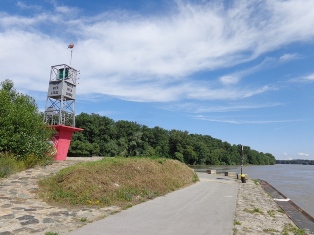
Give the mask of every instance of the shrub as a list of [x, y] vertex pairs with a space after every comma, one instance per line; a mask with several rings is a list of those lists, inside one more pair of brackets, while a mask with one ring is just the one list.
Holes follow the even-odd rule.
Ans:
[[49, 152], [51, 147], [48, 142], [51, 136], [52, 132], [43, 122], [34, 99], [30, 96], [21, 94], [15, 91], [13, 82], [9, 80], [6, 80], [1, 83], [0, 94], [0, 152], [8, 152], [14, 154], [17, 160], [28, 160], [28, 164], [32, 166], [34, 162], [34, 156], [39, 159], [47, 157], [45, 153]]

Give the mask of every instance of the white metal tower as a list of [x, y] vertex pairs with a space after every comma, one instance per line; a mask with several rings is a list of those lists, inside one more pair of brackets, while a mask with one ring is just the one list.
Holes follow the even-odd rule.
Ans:
[[44, 116], [44, 122], [50, 125], [58, 125], [75, 126], [75, 104], [76, 88], [76, 84], [78, 77], [79, 71], [65, 64], [51, 66], [50, 78], [48, 91], [45, 109]]

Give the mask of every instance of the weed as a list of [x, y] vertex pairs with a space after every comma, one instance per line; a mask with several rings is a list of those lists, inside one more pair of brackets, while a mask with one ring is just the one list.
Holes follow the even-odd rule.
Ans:
[[151, 199], [155, 197], [156, 197], [156, 195], [153, 191], [145, 189], [141, 190], [141, 194], [140, 192], [141, 197], [148, 198], [146, 199]]
[[254, 213], [257, 213], [264, 214], [259, 208], [255, 208], [253, 209]]
[[277, 210], [279, 213], [283, 213], [284, 215], [285, 211], [283, 209], [279, 209]]
[[255, 179], [253, 180], [255, 184], [255, 185], [259, 185], [259, 181]]
[[119, 210], [115, 211], [114, 211], [109, 214], [113, 215], [117, 213], [122, 212]]
[[79, 220], [82, 222], [86, 222], [88, 220], [86, 219], [88, 218], [84, 217]]
[[91, 200], [86, 200], [87, 203], [91, 205], [97, 205], [101, 202], [98, 200], [93, 201]]
[[253, 213], [253, 211], [246, 208], [242, 210], [245, 212], [252, 213]]
[[233, 228], [233, 235], [237, 235], [238, 230], [235, 228]]
[[263, 229], [264, 232], [272, 232], [273, 235], [274, 233], [275, 232], [280, 232], [278, 230], [271, 228], [266, 228], [268, 229]]
[[255, 208], [250, 210], [250, 209], [245, 208], [243, 211], [253, 214], [256, 213], [264, 214], [259, 208]]
[[59, 233], [51, 232], [46, 232], [45, 235], [59, 235]]
[[271, 217], [275, 217], [275, 211], [273, 210], [268, 210], [267, 212]]
[[106, 196], [104, 196], [99, 200], [105, 205], [111, 205], [111, 201], [110, 197]]
[[285, 224], [284, 229], [284, 231], [283, 231], [285, 235], [288, 234], [286, 235], [290, 234], [288, 233], [291, 232], [295, 235], [306, 235], [305, 231], [302, 229], [300, 229], [296, 227], [291, 224]]
[[194, 173], [192, 181], [194, 182], [194, 183], [199, 181], [199, 178], [197, 174], [195, 173]]
[[131, 204], [126, 205], [124, 208], [123, 206], [123, 210], [126, 210], [132, 207], [134, 205]]
[[31, 168], [35, 166], [39, 161], [38, 157], [33, 154], [31, 154], [27, 156], [26, 157], [23, 162], [24, 162], [25, 167], [27, 168]]
[[241, 222], [240, 222], [236, 220], [234, 220], [234, 225], [241, 225]]
[[1, 153], [0, 151], [0, 178], [8, 177], [10, 175], [21, 170], [24, 170], [25, 168], [23, 162], [21, 161], [16, 160], [16, 159], [12, 154], [6, 153]]

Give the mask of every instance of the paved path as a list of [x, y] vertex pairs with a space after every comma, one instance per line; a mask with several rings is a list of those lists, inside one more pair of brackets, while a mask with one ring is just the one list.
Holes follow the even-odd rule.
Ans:
[[67, 235], [126, 235], [148, 235], [160, 234], [167, 235], [191, 235], [220, 234], [229, 235], [233, 234], [233, 224], [234, 220], [238, 189], [238, 182], [231, 178], [217, 175], [209, 175], [205, 173], [198, 173], [201, 181], [189, 187], [170, 193], [165, 196], [140, 204], [121, 212], [85, 226], [77, 230], [71, 232]]

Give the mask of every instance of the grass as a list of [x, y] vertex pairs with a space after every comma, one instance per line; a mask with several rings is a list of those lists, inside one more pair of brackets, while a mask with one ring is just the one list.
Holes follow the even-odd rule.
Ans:
[[273, 210], [268, 210], [267, 212], [271, 217], [275, 217], [275, 211]]
[[259, 208], [255, 208], [250, 210], [250, 209], [245, 208], [243, 211], [253, 214], [256, 213], [264, 214], [264, 212], [262, 212]]
[[84, 217], [79, 220], [82, 222], [86, 222], [88, 220], [86, 219], [88, 218]]
[[237, 221], [239, 220], [234, 220], [234, 225], [241, 225], [241, 222]]
[[41, 159], [32, 154], [31, 154], [24, 159], [22, 160], [17, 160], [17, 157], [12, 154], [4, 152], [0, 152], [0, 178], [4, 178], [9, 176], [10, 175], [33, 167], [37, 165], [46, 165], [50, 164], [54, 161], [51, 157], [47, 157], [43, 159]]
[[285, 214], [285, 211], [282, 209], [281, 209], [276, 210], [280, 213]]
[[17, 172], [25, 169], [23, 162], [19, 161], [17, 161], [15, 157], [12, 155], [8, 153], [0, 153], [0, 178], [8, 177], [8, 176]]
[[272, 234], [280, 232], [278, 230], [271, 228], [266, 228], [268, 229], [263, 229], [264, 232], [267, 232]]
[[169, 159], [133, 158], [111, 158], [93, 162], [87, 162], [78, 164], [61, 170], [55, 175], [44, 179], [39, 182], [39, 196], [47, 202], [59, 204], [61, 206], [94, 206], [102, 207], [115, 205], [125, 209], [139, 203], [168, 193], [196, 182], [198, 178], [194, 171], [184, 164], [178, 161]]
[[286, 235], [288, 235], [292, 233], [295, 235], [306, 235], [305, 231], [296, 227], [291, 224], [286, 224], [284, 228], [283, 234]]

